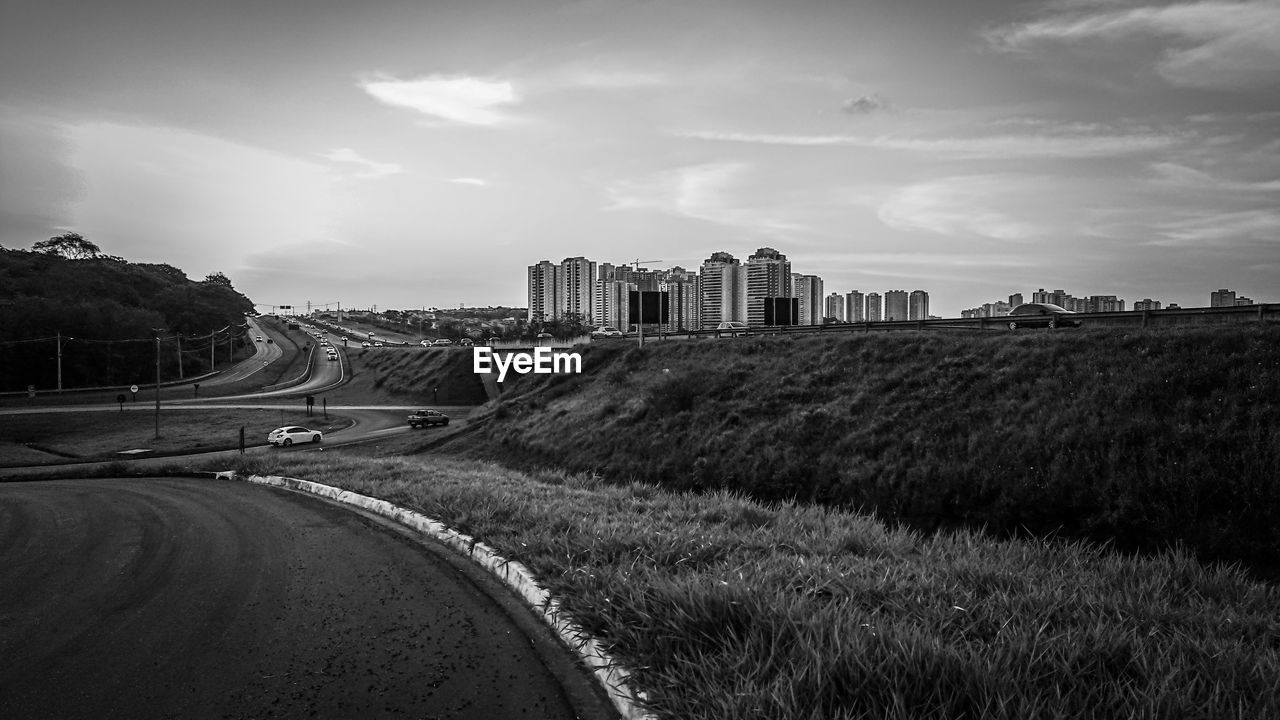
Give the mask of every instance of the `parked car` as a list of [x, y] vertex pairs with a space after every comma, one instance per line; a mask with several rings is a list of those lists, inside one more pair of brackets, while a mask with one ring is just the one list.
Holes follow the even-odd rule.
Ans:
[[450, 346], [453, 344], [452, 340], [445, 338], [441, 338], [434, 341], [433, 346], [442, 347], [446, 346]]
[[289, 446], [295, 443], [304, 442], [319, 443], [322, 439], [322, 432], [298, 426], [289, 426], [275, 429], [268, 434], [267, 442], [276, 446]]
[[1078, 314], [1054, 304], [1033, 302], [1019, 305], [1012, 309], [1007, 318], [1007, 325], [1010, 330], [1039, 327], [1052, 329], [1060, 327], [1080, 327], [1081, 322], [1070, 317]]
[[727, 334], [730, 337], [749, 336], [751, 333], [749, 326], [745, 323], [737, 321], [721, 322], [717, 327], [717, 338]]
[[408, 416], [408, 423], [411, 428], [416, 428], [436, 425], [447, 426], [449, 423], [449, 416], [434, 410], [418, 410]]
[[592, 332], [591, 337], [596, 338], [623, 337], [624, 333], [619, 329], [611, 327], [602, 327]]

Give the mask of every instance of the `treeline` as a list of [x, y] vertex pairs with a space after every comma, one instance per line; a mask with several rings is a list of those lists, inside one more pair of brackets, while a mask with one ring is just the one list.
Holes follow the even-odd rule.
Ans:
[[641, 350], [627, 343], [600, 344], [583, 351], [583, 375], [529, 375], [509, 383], [485, 430], [468, 438], [474, 452], [495, 459], [590, 471], [623, 483], [634, 479], [692, 491], [730, 489], [764, 501], [797, 501], [864, 509], [923, 529], [966, 524], [1004, 533], [1056, 533], [1105, 541], [1123, 549], [1156, 549], [1182, 542], [1205, 556], [1280, 569], [1280, 376], [1280, 325], [1255, 323], [1248, 326], [955, 335], [915, 332], [833, 337], [773, 337], [653, 343]]
[[80, 239], [80, 247], [87, 245], [94, 250], [68, 256], [66, 244], [37, 243], [44, 251], [0, 250], [0, 391], [58, 388], [60, 363], [62, 388], [90, 387], [152, 382], [155, 378], [157, 329], [163, 340], [160, 354], [162, 378], [173, 379], [180, 375], [193, 376], [209, 370], [212, 351], [218, 361], [224, 361], [245, 345], [245, 314], [253, 311], [253, 302], [235, 290], [226, 276], [215, 272], [202, 281], [191, 281], [181, 269], [166, 264], [132, 263], [121, 258], [96, 254], [96, 247]]

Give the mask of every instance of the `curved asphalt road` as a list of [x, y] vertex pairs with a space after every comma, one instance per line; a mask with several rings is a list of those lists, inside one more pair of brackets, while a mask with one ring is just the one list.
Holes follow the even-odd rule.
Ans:
[[314, 497], [232, 481], [155, 478], [0, 483], [0, 718], [219, 718], [394, 717], [455, 719], [614, 717], [611, 708], [544, 627], [506, 593], [481, 591], [490, 578], [446, 551], [413, 539], [384, 521]]

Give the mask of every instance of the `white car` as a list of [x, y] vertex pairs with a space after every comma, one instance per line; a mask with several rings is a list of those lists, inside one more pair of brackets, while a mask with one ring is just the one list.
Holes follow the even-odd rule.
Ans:
[[621, 330], [611, 327], [602, 327], [592, 332], [591, 335], [598, 338], [615, 337], [623, 337], [624, 335]]
[[747, 336], [752, 334], [748, 325], [745, 323], [737, 321], [721, 322], [717, 327], [717, 337], [724, 335], [731, 337]]
[[269, 434], [267, 439], [268, 443], [277, 446], [289, 446], [297, 442], [304, 442], [319, 443], [322, 439], [322, 432], [298, 426], [276, 428]]

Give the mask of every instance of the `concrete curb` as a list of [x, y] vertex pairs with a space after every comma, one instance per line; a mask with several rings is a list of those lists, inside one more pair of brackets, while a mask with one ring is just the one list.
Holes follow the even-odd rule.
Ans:
[[506, 559], [484, 544], [418, 512], [403, 508], [386, 501], [310, 481], [278, 476], [240, 476], [233, 471], [210, 473], [215, 479], [238, 480], [318, 495], [337, 502], [354, 505], [387, 518], [443, 542], [486, 569], [522, 598], [592, 672], [621, 716], [627, 720], [653, 720], [654, 716], [642, 710], [635, 701], [643, 699], [643, 694], [629, 690], [629, 673], [604, 651], [600, 644], [572, 623], [561, 611], [559, 602], [538, 585], [532, 573], [520, 563]]

